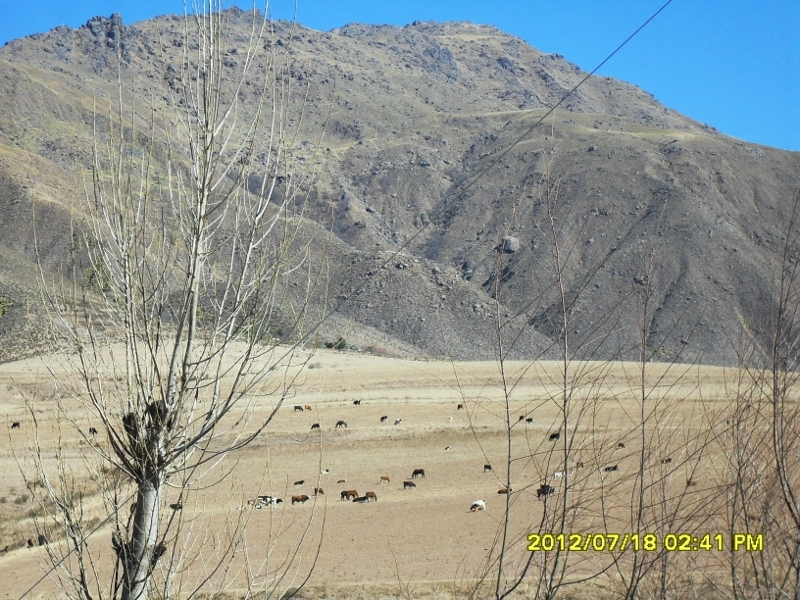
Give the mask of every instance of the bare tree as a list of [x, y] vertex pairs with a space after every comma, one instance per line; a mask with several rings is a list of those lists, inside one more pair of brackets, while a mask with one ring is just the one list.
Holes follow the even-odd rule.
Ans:
[[[53, 366], [54, 386], [47, 394], [60, 414], [60, 425], [71, 424], [96, 457], [88, 477], [63, 464], [53, 474], [37, 440], [34, 461], [46, 493], [41, 505], [51, 516], [48, 533], [57, 529], [69, 540], [69, 558], [55, 545], [49, 550], [73, 597], [109, 597], [127, 600], [174, 596], [198, 561], [198, 552], [186, 552], [183, 507], [198, 488], [213, 485], [209, 472], [231, 452], [246, 447], [265, 430], [294, 386], [308, 357], [298, 359], [291, 340], [300, 340], [308, 303], [318, 284], [324, 252], [310, 256], [311, 230], [302, 226], [306, 200], [301, 191], [311, 171], [299, 171], [291, 161], [288, 110], [291, 80], [285, 73], [286, 50], [274, 51], [272, 23], [253, 10], [248, 40], [234, 71], [226, 61], [228, 17], [217, 0], [209, 0], [184, 18], [184, 36], [179, 65], [166, 65], [173, 77], [166, 111], [147, 106], [147, 98], [127, 98], [120, 76], [117, 95], [104, 118], [96, 111], [94, 157], [83, 220], [76, 222], [76, 239], [83, 241], [57, 283], [43, 275], [43, 298], [52, 315], [61, 364]], [[98, 493], [112, 526], [111, 543], [117, 560], [110, 583], [90, 549], [85, 515], [87, 498]], [[213, 549], [218, 555], [212, 566], [204, 560], [193, 590], [227, 574], [247, 519], [243, 512]], [[257, 78], [263, 90], [255, 103], [243, 103], [241, 91], [248, 78]], [[280, 563], [285, 570], [297, 563], [297, 552]], [[280, 346], [274, 336], [278, 328], [291, 343]], [[80, 380], [79, 386], [62, 373], [64, 366]]]
[[741, 534], [756, 547], [760, 538], [764, 547], [758, 552], [736, 552], [732, 546], [728, 550], [731, 587], [736, 598], [800, 597], [800, 470], [796, 467], [800, 441], [798, 391], [800, 387], [800, 319], [800, 191], [784, 209], [782, 241], [770, 289], [765, 289], [752, 307], [752, 313], [744, 318], [737, 346], [740, 370], [730, 386], [731, 406], [725, 428], [729, 479], [725, 482], [729, 501], [727, 514], [729, 534]]

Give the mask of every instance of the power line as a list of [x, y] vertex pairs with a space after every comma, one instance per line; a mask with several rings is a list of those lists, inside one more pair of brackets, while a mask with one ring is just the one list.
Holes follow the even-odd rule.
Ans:
[[[470, 189], [509, 152], [522, 141], [549, 116], [570, 96], [577, 90], [665, 9], [674, 0], [668, 0], [608, 55], [590, 72], [568, 92], [562, 96], [560, 100], [532, 125], [527, 129], [511, 144], [500, 153], [485, 167], [461, 190], [457, 185], [444, 201], [434, 218], [440, 216], [448, 202], [449, 199]], [[310, 339], [329, 318], [347, 304], [349, 300], [365, 288], [367, 280], [365, 278], [360, 286], [346, 298], [340, 301], [334, 309], [323, 317], [308, 333], [298, 340], [298, 344]], [[407, 240], [382, 263], [381, 267], [385, 266], [390, 262], [432, 224], [436, 219], [432, 219]], [[75, 551], [74, 547], [57, 563], [50, 568], [42, 577], [20, 596], [21, 600], [31, 592], [66, 560]], [[88, 538], [111, 519], [121, 507], [120, 505], [115, 511], [88, 533], [81, 542], [85, 542]], [[290, 348], [274, 365], [280, 364], [292, 352]], [[123, 505], [132, 499], [133, 495], [125, 501]]]

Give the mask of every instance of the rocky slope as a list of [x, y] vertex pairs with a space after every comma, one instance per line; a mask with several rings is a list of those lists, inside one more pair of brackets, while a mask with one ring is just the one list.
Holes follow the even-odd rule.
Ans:
[[[535, 123], [587, 74], [558, 55], [546, 55], [495, 28], [467, 23], [415, 23], [405, 27], [352, 25], [325, 33], [278, 22], [238, 95], [251, 110], [263, 82], [256, 74], [261, 61], [275, 55], [289, 93], [287, 126], [297, 133], [286, 172], [306, 174], [299, 191], [313, 200], [306, 214], [320, 239], [330, 231], [328, 302], [338, 309], [319, 334], [324, 338], [345, 334], [357, 343], [403, 354], [487, 358], [496, 356], [498, 319], [504, 348], [519, 357], [555, 356], [561, 289], [569, 304], [568, 344], [577, 357], [634, 358], [638, 328], [650, 332], [649, 347], [654, 358], [731, 364], [743, 325], [756, 332], [767, 317], [783, 231], [800, 178], [800, 155], [737, 141], [663, 106], [643, 90], [611, 78], [591, 77], [541, 125]], [[65, 27], [11, 42], [0, 50], [0, 295], [7, 303], [0, 325], [5, 358], [31, 349], [37, 325], [36, 261], [55, 272], [70, 246], [91, 158], [93, 127], [106, 117], [119, 73], [140, 123], [169, 114], [183, 94], [178, 74], [184, 46], [182, 18], [167, 16], [125, 27], [117, 17], [92, 19], [76, 31]], [[224, 61], [234, 80], [246, 60], [251, 14], [231, 9]], [[563, 286], [553, 286], [553, 249], [559, 250]], [[648, 313], [638, 317], [648, 288]]]

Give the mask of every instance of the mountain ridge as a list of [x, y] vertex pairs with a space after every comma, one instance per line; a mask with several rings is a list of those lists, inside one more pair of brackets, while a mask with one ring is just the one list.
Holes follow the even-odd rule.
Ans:
[[[542, 231], [544, 182], [558, 182], [559, 218], [574, 261], [566, 270], [569, 292], [582, 300], [573, 308], [576, 345], [594, 349], [578, 357], [631, 358], [635, 352], [629, 315], [642, 288], [643, 266], [653, 245], [660, 253], [652, 278], [658, 308], [648, 322], [654, 358], [732, 364], [737, 359], [732, 345], [744, 323], [767, 323], [763, 296], [770, 287], [783, 224], [800, 171], [800, 155], [736, 140], [665, 107], [638, 87], [606, 77], [591, 77], [541, 127], [527, 131], [587, 73], [558, 55], [545, 54], [494, 27], [469, 23], [414, 23], [403, 27], [350, 24], [324, 33], [280, 21], [268, 45], [281, 53], [291, 90], [290, 107], [307, 99], [292, 155], [295, 168], [313, 173], [304, 191], [315, 199], [307, 217], [337, 238], [331, 269], [331, 296], [343, 303], [336, 327], [320, 335], [329, 337], [346, 328], [365, 347], [381, 332], [382, 344], [410, 355], [494, 359], [497, 345], [494, 318], [499, 314], [518, 339], [515, 357], [552, 356], [554, 300], [546, 289], [548, 252]], [[77, 212], [90, 158], [95, 105], [106, 105], [115, 94], [117, 43], [127, 93], [163, 115], [181, 91], [174, 69], [182, 50], [181, 17], [165, 16], [126, 26], [115, 16], [92, 18], [78, 30], [62, 27], [7, 43], [0, 51], [0, 183], [0, 293], [15, 304], [0, 321], [0, 336], [11, 338], [29, 330], [33, 318], [21, 308], [36, 301], [31, 215], [34, 206], [46, 215], [47, 225], [36, 231], [42, 263], [52, 271], [69, 245], [69, 215]], [[250, 13], [231, 8], [225, 58], [233, 75], [242, 66]], [[258, 95], [256, 79], [242, 86], [245, 104]], [[496, 251], [506, 236], [518, 240], [514, 252]], [[381, 270], [380, 262], [402, 247], [404, 252]]]

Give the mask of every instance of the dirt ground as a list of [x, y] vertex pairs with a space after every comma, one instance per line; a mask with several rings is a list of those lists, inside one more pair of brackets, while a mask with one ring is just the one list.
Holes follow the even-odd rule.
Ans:
[[[311, 359], [302, 384], [263, 434], [248, 447], [222, 462], [188, 497], [179, 516], [184, 520], [188, 563], [193, 552], [207, 551], [233, 527], [245, 528], [247, 543], [238, 549], [230, 574], [232, 594], [249, 580], [263, 582], [299, 545], [300, 555], [283, 586], [299, 585], [313, 563], [307, 596], [352, 596], [367, 583], [377, 595], [453, 595], [485, 571], [485, 560], [500, 537], [507, 496], [497, 491], [506, 485], [507, 454], [506, 415], [498, 364], [409, 361], [369, 356], [351, 352], [320, 351]], [[630, 531], [631, 485], [625, 479], [639, 464], [642, 437], [637, 425], [641, 412], [635, 364], [575, 364], [571, 420], [579, 423], [568, 472], [578, 495], [585, 495], [584, 508], [572, 531]], [[674, 367], [669, 371], [652, 364], [650, 406], [658, 406], [661, 421], [647, 434], [657, 439], [649, 459], [668, 474], [665, 485], [684, 499], [677, 512], [692, 531], [715, 531], [712, 521], [692, 522], [696, 506], [717, 502], [706, 481], [719, 465], [718, 446], [702, 437], [724, 414], [723, 370], [714, 368]], [[30, 513], [33, 507], [22, 476], [35, 425], [21, 395], [38, 398], [33, 388], [47, 389], [49, 379], [39, 358], [0, 366], [0, 418], [8, 428], [0, 443], [0, 549], [8, 543], [10, 550], [0, 555], [0, 598], [18, 598], [44, 574], [44, 548], [25, 548], [25, 540], [36, 537]], [[558, 364], [508, 363], [507, 380], [515, 385], [510, 401], [512, 453], [516, 456], [512, 469], [511, 567], [526, 559], [525, 533], [542, 530], [543, 503], [535, 494], [541, 484], [551, 482], [556, 491], [548, 502], [558, 499], [562, 482], [554, 473], [565, 470], [551, 436], [560, 420]], [[87, 448], [75, 431], [65, 426], [60, 442], [78, 466]], [[102, 527], [92, 537], [102, 570], [110, 568], [109, 527]], [[573, 572], [598, 568], [612, 555], [588, 552], [573, 558]], [[46, 402], [37, 398], [35, 413], [41, 432], [52, 428], [56, 415]], [[286, 500], [277, 508], [248, 509], [246, 500], [265, 493]], [[378, 502], [356, 503], [340, 500], [341, 490], [374, 491]], [[676, 563], [688, 567], [714, 563], [714, 552], [701, 557], [675, 556]], [[30, 597], [53, 597], [56, 587], [48, 580], [35, 587]], [[268, 396], [256, 400], [255, 417], [266, 414], [274, 400]], [[426, 470], [413, 489], [403, 489], [415, 469]], [[310, 495], [308, 503], [291, 505], [291, 495]], [[603, 576], [601, 585], [613, 589], [614, 570]], [[470, 512], [472, 502], [484, 499], [486, 511]], [[297, 412], [293, 406], [309, 404], [313, 410]], [[324, 495], [313, 496], [316, 487], [324, 488]], [[347, 427], [335, 428], [338, 420], [347, 421]]]

